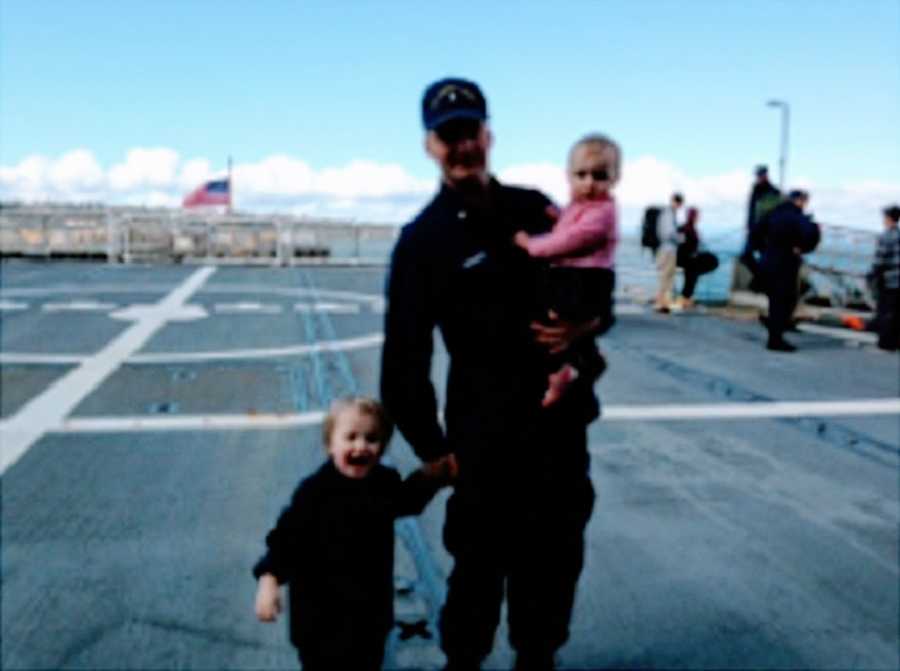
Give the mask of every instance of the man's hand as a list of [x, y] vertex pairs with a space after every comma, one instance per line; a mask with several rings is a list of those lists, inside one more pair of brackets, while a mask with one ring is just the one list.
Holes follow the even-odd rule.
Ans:
[[263, 574], [259, 579], [256, 597], [255, 610], [258, 619], [263, 622], [274, 622], [281, 611], [280, 589], [276, 579], [272, 574]]
[[540, 344], [548, 348], [550, 354], [556, 354], [564, 351], [570, 347], [573, 342], [586, 335], [597, 330], [601, 323], [601, 318], [596, 318], [587, 322], [572, 322], [560, 319], [556, 311], [550, 310], [548, 314], [549, 322], [532, 322], [530, 326], [535, 335], [535, 340]]
[[458, 463], [454, 453], [450, 453], [438, 459], [423, 464], [421, 469], [426, 476], [443, 480], [449, 483], [453, 481], [458, 477], [459, 469]]
[[552, 221], [556, 222], [559, 218], [561, 214], [560, 208], [553, 204], [549, 204], [545, 209], [546, 214]]
[[528, 248], [529, 236], [525, 231], [518, 231], [513, 238], [513, 243], [517, 246], [527, 251]]

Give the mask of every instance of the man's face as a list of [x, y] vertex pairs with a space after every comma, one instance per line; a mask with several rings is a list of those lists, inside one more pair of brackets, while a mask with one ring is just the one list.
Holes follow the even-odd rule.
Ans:
[[466, 186], [476, 182], [483, 184], [487, 182], [488, 156], [491, 144], [491, 134], [485, 123], [479, 120], [463, 119], [456, 119], [447, 122], [426, 134], [426, 151], [440, 168], [443, 180], [452, 186]]

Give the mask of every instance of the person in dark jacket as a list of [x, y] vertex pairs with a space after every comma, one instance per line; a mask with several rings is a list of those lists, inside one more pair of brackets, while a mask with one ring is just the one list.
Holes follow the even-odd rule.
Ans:
[[380, 670], [386, 639], [393, 624], [394, 519], [400, 516], [419, 514], [440, 487], [448, 482], [455, 469], [452, 457], [412, 474], [403, 482], [396, 470], [378, 464], [393, 429], [381, 405], [372, 399], [354, 398], [335, 401], [324, 423], [324, 437], [329, 459], [317, 472], [302, 481], [266, 538], [267, 550], [252, 571], [258, 582], [255, 611], [260, 621], [274, 622], [281, 608], [279, 584], [290, 584], [290, 638], [298, 653], [303, 669], [330, 671], [338, 669]]
[[795, 190], [790, 192], [787, 200], [779, 205], [760, 221], [755, 231], [755, 243], [762, 251], [760, 270], [769, 301], [769, 314], [766, 323], [769, 332], [767, 348], [774, 351], [793, 352], [797, 348], [785, 340], [783, 334], [788, 329], [798, 298], [798, 275], [802, 260], [802, 254], [810, 252], [817, 246], [820, 238], [820, 228], [803, 212], [810, 197], [806, 191]]
[[877, 299], [875, 326], [878, 333], [878, 347], [890, 351], [896, 351], [900, 346], [900, 230], [897, 225], [900, 220], [900, 206], [893, 205], [883, 209], [884, 221], [884, 231], [878, 238], [874, 258], [868, 277], [875, 288]]
[[678, 245], [676, 259], [678, 267], [683, 268], [684, 278], [680, 296], [676, 301], [676, 306], [681, 309], [691, 309], [694, 305], [693, 297], [697, 281], [701, 275], [714, 271], [718, 266], [718, 258], [709, 251], [701, 251], [699, 234], [697, 228], [699, 220], [699, 208], [690, 206], [687, 211], [685, 223], [678, 229], [683, 241]]
[[[586, 426], [599, 412], [591, 383], [579, 376], [556, 403], [541, 407], [548, 377], [556, 368], [549, 353], [562, 351], [599, 325], [599, 320], [575, 324], [538, 313], [535, 298], [540, 265], [512, 242], [516, 230], [538, 235], [550, 230], [554, 221], [546, 212], [552, 203], [540, 192], [502, 185], [490, 176], [487, 163], [491, 141], [485, 98], [475, 82], [447, 78], [428, 87], [421, 103], [427, 152], [441, 169], [441, 190], [414, 220], [403, 228], [394, 250], [389, 273], [381, 379], [382, 399], [418, 457], [427, 462], [452, 453], [458, 460], [459, 474], [445, 514], [444, 543], [454, 562], [440, 619], [441, 643], [450, 669], [477, 669], [491, 650], [505, 594], [507, 602], [510, 641], [516, 652], [516, 669], [553, 669], [555, 651], [566, 641], [584, 550], [584, 529], [592, 510], [594, 494], [589, 477]], [[437, 394], [430, 378], [434, 330], [439, 328], [449, 359], [443, 429], [438, 420]]]
[[755, 171], [755, 181], [750, 196], [747, 210], [746, 239], [745, 245], [740, 257], [740, 260], [753, 276], [751, 283], [751, 289], [758, 290], [762, 288], [759, 263], [756, 254], [760, 250], [755, 241], [760, 237], [755, 234], [755, 228], [766, 213], [771, 210], [780, 199], [782, 193], [769, 181], [767, 165], [759, 165]]

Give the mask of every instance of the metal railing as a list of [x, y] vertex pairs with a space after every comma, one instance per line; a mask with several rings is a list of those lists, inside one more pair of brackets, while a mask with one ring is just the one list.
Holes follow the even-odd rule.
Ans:
[[398, 226], [353, 221], [243, 214], [201, 214], [163, 209], [48, 206], [0, 206], [0, 250], [3, 256], [103, 259], [112, 262], [156, 261], [161, 262], [255, 263], [281, 265], [333, 262], [384, 263], [398, 233]]

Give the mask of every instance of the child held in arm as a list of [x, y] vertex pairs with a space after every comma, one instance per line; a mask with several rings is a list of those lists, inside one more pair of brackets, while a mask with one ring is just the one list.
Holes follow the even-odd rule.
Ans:
[[313, 474], [301, 481], [273, 529], [266, 536], [267, 551], [252, 570], [258, 581], [255, 609], [259, 621], [273, 622], [281, 609], [280, 584], [290, 584], [290, 637], [299, 654], [303, 669], [381, 669], [387, 635], [394, 623], [393, 600], [394, 519], [420, 513], [437, 491], [456, 476], [456, 461], [452, 455], [426, 465], [402, 481], [397, 471], [379, 463], [394, 428], [381, 405], [372, 399], [355, 397], [334, 402], [324, 422], [324, 441], [329, 460]]
[[621, 152], [617, 143], [603, 135], [591, 134], [579, 140], [569, 151], [567, 174], [572, 201], [561, 213], [550, 233], [529, 236], [524, 230], [515, 234], [513, 242], [533, 257], [549, 260], [550, 267], [542, 287], [542, 303], [560, 318], [575, 321], [597, 320], [597, 328], [574, 344], [555, 361], [543, 403], [545, 407], [556, 403], [570, 383], [580, 376], [596, 380], [606, 369], [605, 359], [597, 348], [594, 337], [607, 331], [613, 324], [614, 257], [618, 236], [616, 206], [611, 192], [620, 177]]

